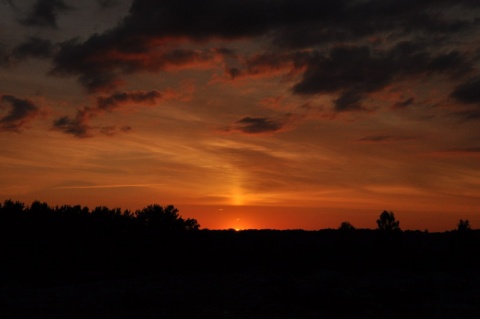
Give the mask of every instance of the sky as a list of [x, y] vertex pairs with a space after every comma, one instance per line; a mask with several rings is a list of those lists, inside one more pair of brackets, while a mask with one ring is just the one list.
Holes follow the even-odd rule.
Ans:
[[235, 228], [310, 229], [336, 228], [345, 220], [360, 228], [376, 228], [376, 220], [383, 210], [394, 211], [401, 228], [440, 231], [454, 229], [459, 219], [469, 219], [473, 228], [480, 227], [480, 4], [474, 0], [89, 0], [0, 0], [0, 199], [18, 200], [29, 204], [36, 199], [54, 205], [104, 206], [135, 210], [151, 204], [176, 205], [183, 217], [197, 218], [202, 228], [217, 229]]

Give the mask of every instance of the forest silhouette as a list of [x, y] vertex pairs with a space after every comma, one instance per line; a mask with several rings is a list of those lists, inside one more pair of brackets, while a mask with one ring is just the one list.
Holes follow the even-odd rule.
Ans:
[[[37, 318], [38, 310], [50, 318], [63, 318], [75, 309], [79, 311], [78, 317], [97, 317], [128, 318], [161, 316], [172, 318], [190, 317], [313, 318], [321, 316], [341, 318], [381, 318], [424, 317], [434, 310], [436, 318], [472, 318], [480, 314], [479, 304], [480, 231], [472, 229], [468, 220], [460, 220], [455, 230], [432, 234], [427, 231], [402, 231], [392, 211], [382, 211], [377, 221], [378, 229], [357, 229], [348, 222], [343, 222], [338, 228], [313, 231], [295, 230], [203, 230], [196, 219], [182, 217], [174, 206], [151, 205], [134, 212], [117, 208], [97, 207], [92, 210], [86, 207], [68, 205], [52, 207], [36, 200], [29, 206], [17, 201], [7, 200], [0, 206], [0, 249], [2, 256], [0, 267], [0, 311], [1, 318]], [[71, 294], [73, 287], [102, 287], [106, 285], [114, 292], [100, 294], [100, 299], [87, 303], [86, 310], [79, 310], [83, 294], [75, 295], [66, 303], [39, 307], [25, 291], [45, 292], [60, 287]], [[110, 310], [105, 313], [97, 309], [99, 302]], [[99, 301], [109, 297], [113, 302]], [[190, 306], [179, 306], [184, 301]]]

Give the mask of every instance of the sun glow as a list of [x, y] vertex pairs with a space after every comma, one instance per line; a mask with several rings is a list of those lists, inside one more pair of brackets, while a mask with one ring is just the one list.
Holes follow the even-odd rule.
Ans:
[[244, 195], [240, 188], [241, 187], [235, 187], [232, 192], [231, 198], [232, 202], [232, 204], [236, 206], [240, 206], [244, 205], [245, 200]]

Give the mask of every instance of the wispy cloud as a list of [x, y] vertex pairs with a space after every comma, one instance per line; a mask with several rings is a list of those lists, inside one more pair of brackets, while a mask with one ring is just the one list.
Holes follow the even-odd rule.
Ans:
[[371, 135], [360, 138], [356, 141], [360, 142], [381, 143], [399, 142], [412, 140], [416, 138], [412, 137], [407, 137], [388, 135]]
[[65, 189], [99, 189], [120, 188], [146, 188], [159, 186], [163, 186], [163, 184], [114, 184], [110, 185], [90, 185], [68, 186], [62, 186], [51, 188], [56, 190]]

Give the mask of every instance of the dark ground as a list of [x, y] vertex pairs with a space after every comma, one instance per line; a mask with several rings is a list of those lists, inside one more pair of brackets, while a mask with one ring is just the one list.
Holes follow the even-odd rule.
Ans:
[[50, 207], [46, 204], [37, 202], [28, 207], [18, 202], [6, 201], [0, 208], [0, 318], [14, 319], [99, 318], [294, 318], [449, 318], [480, 318], [480, 230], [466, 229], [441, 233], [364, 230], [277, 231], [273, 230], [227, 231], [198, 230], [194, 221], [181, 219], [170, 207], [151, 206], [134, 214], [101, 207], [91, 210], [77, 206]]
[[64, 236], [62, 240], [32, 239], [16, 242], [14, 250], [4, 250], [6, 256], [0, 268], [0, 318], [220, 318], [480, 318], [479, 232], [473, 230], [467, 234], [408, 232], [385, 234], [370, 230], [358, 230], [348, 233], [332, 230], [314, 232], [294, 231], [207, 231], [120, 241], [106, 240], [78, 241], [75, 236]]
[[10, 283], [4, 285], [0, 290], [1, 318], [143, 318], [480, 318], [480, 281], [478, 275], [431, 272], [416, 274], [389, 272], [372, 272], [350, 273], [323, 270], [306, 274], [296, 273], [257, 273], [253, 272], [235, 273], [185, 273], [99, 281], [50, 287], [31, 287]]

